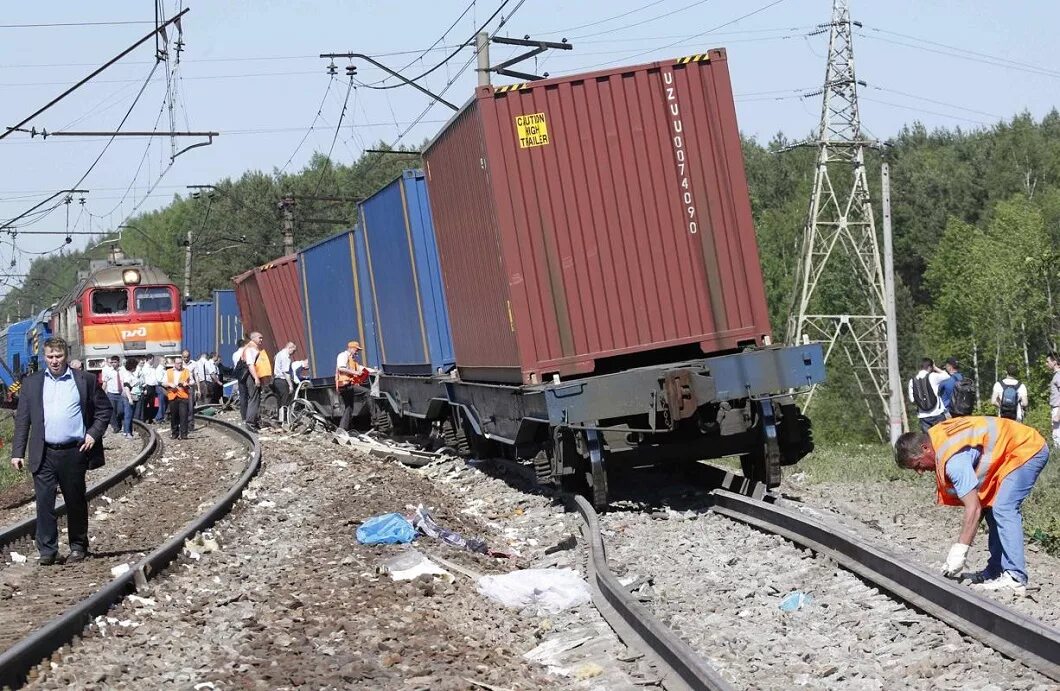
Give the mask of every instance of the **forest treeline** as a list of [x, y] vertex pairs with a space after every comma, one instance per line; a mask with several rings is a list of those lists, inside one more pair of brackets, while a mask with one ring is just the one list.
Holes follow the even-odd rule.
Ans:
[[[959, 357], [966, 372], [977, 377], [984, 397], [1007, 363], [1017, 363], [1026, 374], [1032, 395], [1045, 389], [1041, 361], [1060, 336], [1060, 320], [1056, 307], [1060, 289], [1060, 115], [1054, 110], [1038, 122], [1027, 113], [985, 130], [935, 129], [912, 124], [868, 157], [866, 166], [879, 228], [880, 155], [890, 163], [900, 348], [904, 379], [914, 373], [919, 357]], [[230, 287], [232, 276], [282, 254], [282, 224], [277, 202], [287, 193], [299, 197], [294, 210], [296, 244], [301, 247], [333, 234], [356, 221], [356, 200], [367, 196], [419, 160], [415, 156], [368, 153], [350, 165], [334, 164], [318, 154], [298, 173], [248, 171], [241, 178], [216, 181], [216, 192], [193, 197], [177, 195], [167, 207], [131, 219], [119, 242], [128, 255], [147, 258], [180, 283], [184, 265], [184, 241], [189, 228], [193, 235], [192, 298], [205, 299], [213, 289]], [[774, 333], [782, 339], [793, 304], [795, 273], [813, 179], [815, 150], [789, 147], [794, 142], [780, 133], [768, 142], [744, 139], [744, 154]], [[853, 379], [836, 360], [812, 412], [818, 437], [872, 442], [878, 438], [865, 406], [850, 404], [861, 398]], [[104, 256], [107, 244], [93, 250], [43, 257], [34, 262], [24, 283], [0, 300], [0, 315], [17, 319], [45, 306], [74, 284], [76, 270], [91, 256]], [[840, 306], [858, 292], [853, 277], [839, 272], [822, 283], [821, 299]], [[340, 201], [314, 200], [307, 197], [340, 197]]]

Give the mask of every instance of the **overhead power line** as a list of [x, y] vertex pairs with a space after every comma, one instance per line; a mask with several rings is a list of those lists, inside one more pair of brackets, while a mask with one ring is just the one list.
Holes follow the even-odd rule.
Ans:
[[134, 25], [152, 24], [154, 22], [143, 20], [130, 20], [126, 21], [100, 21], [78, 22], [38, 23], [10, 24], [0, 24], [0, 29], [37, 28], [72, 27], [107, 26]]

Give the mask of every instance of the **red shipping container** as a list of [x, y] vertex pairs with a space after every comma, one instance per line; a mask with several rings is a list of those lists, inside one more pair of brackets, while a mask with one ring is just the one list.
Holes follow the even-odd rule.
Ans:
[[307, 352], [301, 301], [301, 295], [296, 255], [289, 255], [241, 274], [233, 279], [244, 332], [248, 336], [255, 331], [262, 332], [263, 344], [272, 359], [276, 351], [290, 341], [298, 346], [295, 359]]
[[502, 87], [478, 87], [473, 99], [428, 146], [424, 158], [458, 364], [463, 378], [482, 381], [539, 383], [556, 374], [571, 376], [686, 358], [692, 352], [717, 353], [764, 341], [770, 328], [730, 80], [724, 49], [686, 58]]

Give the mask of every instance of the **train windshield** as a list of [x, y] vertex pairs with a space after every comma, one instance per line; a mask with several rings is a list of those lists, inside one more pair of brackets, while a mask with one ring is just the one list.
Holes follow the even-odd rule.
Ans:
[[136, 311], [141, 313], [146, 312], [170, 312], [173, 308], [173, 302], [169, 289], [164, 287], [143, 287], [135, 289]]
[[123, 288], [114, 290], [94, 290], [92, 294], [92, 312], [97, 315], [121, 314], [128, 312], [128, 295], [126, 290]]

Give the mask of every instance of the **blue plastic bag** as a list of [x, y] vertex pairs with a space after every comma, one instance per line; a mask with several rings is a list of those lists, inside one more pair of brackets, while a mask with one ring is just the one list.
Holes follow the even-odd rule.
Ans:
[[417, 537], [417, 531], [409, 521], [402, 515], [398, 513], [393, 513], [373, 517], [365, 521], [356, 531], [357, 540], [362, 544], [402, 544], [411, 542]]
[[791, 591], [782, 601], [778, 608], [787, 613], [791, 613], [811, 604], [814, 599], [809, 595], [799, 591]]

